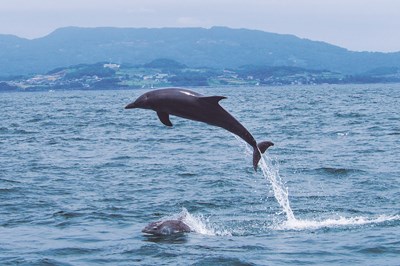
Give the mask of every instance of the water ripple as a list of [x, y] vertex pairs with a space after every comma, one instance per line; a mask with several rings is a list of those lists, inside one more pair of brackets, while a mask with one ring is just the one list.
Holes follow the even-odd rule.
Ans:
[[[146, 90], [116, 91], [80, 91], [21, 93], [1, 93], [0, 142], [0, 260], [2, 265], [224, 265], [337, 265], [341, 264], [376, 265], [397, 265], [398, 261], [400, 230], [399, 138], [398, 85], [301, 86], [256, 88], [198, 88], [199, 92], [208, 95], [225, 95], [229, 98], [221, 103], [259, 140], [271, 140], [276, 144], [267, 151], [273, 173], [288, 196], [294, 219], [290, 220], [276, 200], [272, 183], [252, 169], [251, 156], [244, 146], [225, 130], [172, 116], [173, 128], [167, 128], [160, 123], [155, 113], [147, 110], [123, 110], [124, 106]], [[163, 238], [142, 235], [141, 229], [150, 222], [178, 216], [183, 208], [187, 209], [194, 232], [179, 237]]]

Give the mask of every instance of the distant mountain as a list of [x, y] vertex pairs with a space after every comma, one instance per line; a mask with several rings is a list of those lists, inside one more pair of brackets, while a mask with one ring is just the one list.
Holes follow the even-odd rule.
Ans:
[[0, 35], [0, 76], [21, 75], [36, 73], [43, 73], [59, 67], [81, 64], [91, 64], [104, 61], [132, 65], [143, 64], [159, 58], [166, 58], [175, 60], [189, 67], [235, 68], [245, 65], [274, 66], [286, 66], [320, 70], [326, 70], [349, 74], [363, 73], [375, 69], [400, 68], [400, 53], [354, 52], [335, 46], [326, 43], [304, 39], [291, 35], [285, 35], [245, 29], [233, 29], [222, 27], [214, 27], [210, 29], [198, 28], [86, 28], [68, 27], [59, 29], [44, 37], [32, 40], [24, 39], [9, 35]]

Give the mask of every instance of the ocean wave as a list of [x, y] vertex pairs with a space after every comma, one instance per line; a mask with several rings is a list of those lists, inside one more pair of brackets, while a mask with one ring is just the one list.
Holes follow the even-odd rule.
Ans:
[[339, 118], [359, 118], [367, 116], [364, 114], [353, 112], [349, 112], [351, 113], [335, 113], [335, 116]]
[[317, 168], [310, 171], [326, 174], [333, 175], [347, 175], [357, 173], [365, 173], [365, 171], [359, 169], [345, 168], [326, 167], [320, 167], [322, 168]]
[[241, 265], [245, 266], [250, 265], [248, 266], [255, 265], [255, 264], [247, 262], [237, 258], [228, 257], [224, 256], [220, 256], [216, 257], [211, 257], [202, 259], [192, 264], [192, 266], [214, 265]]
[[38, 260], [32, 260], [21, 258], [5, 258], [2, 262], [3, 265], [54, 265], [67, 266], [71, 266], [72, 264], [62, 262], [58, 260], [46, 258], [36, 259]]

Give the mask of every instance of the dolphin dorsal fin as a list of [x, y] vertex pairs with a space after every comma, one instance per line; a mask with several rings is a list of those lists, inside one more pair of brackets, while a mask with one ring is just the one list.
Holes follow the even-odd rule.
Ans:
[[214, 104], [218, 104], [220, 100], [228, 98], [224, 96], [203, 96], [198, 98], [202, 101], [204, 101]]
[[170, 127], [173, 126], [169, 118], [169, 114], [165, 112], [157, 112], [158, 117], [163, 124]]

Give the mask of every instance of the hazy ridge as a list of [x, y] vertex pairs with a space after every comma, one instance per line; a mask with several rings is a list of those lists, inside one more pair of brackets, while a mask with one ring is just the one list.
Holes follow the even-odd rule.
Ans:
[[88, 28], [68, 27], [61, 28], [42, 38], [30, 40], [10, 35], [0, 35], [0, 76], [19, 75], [38, 73], [44, 73], [58, 67], [62, 67], [84, 63], [89, 64], [106, 61], [121, 64], [144, 64], [159, 58], [170, 58], [191, 67], [236, 68], [246, 65], [283, 66], [298, 67], [317, 70], [327, 70], [347, 74], [353, 74], [364, 73], [375, 69], [400, 68], [400, 52], [394, 53], [366, 52], [355, 52], [336, 46], [327, 43], [302, 39], [292, 35], [285, 35], [245, 29], [233, 29], [222, 27], [214, 27], [209, 29], [199, 28]]

